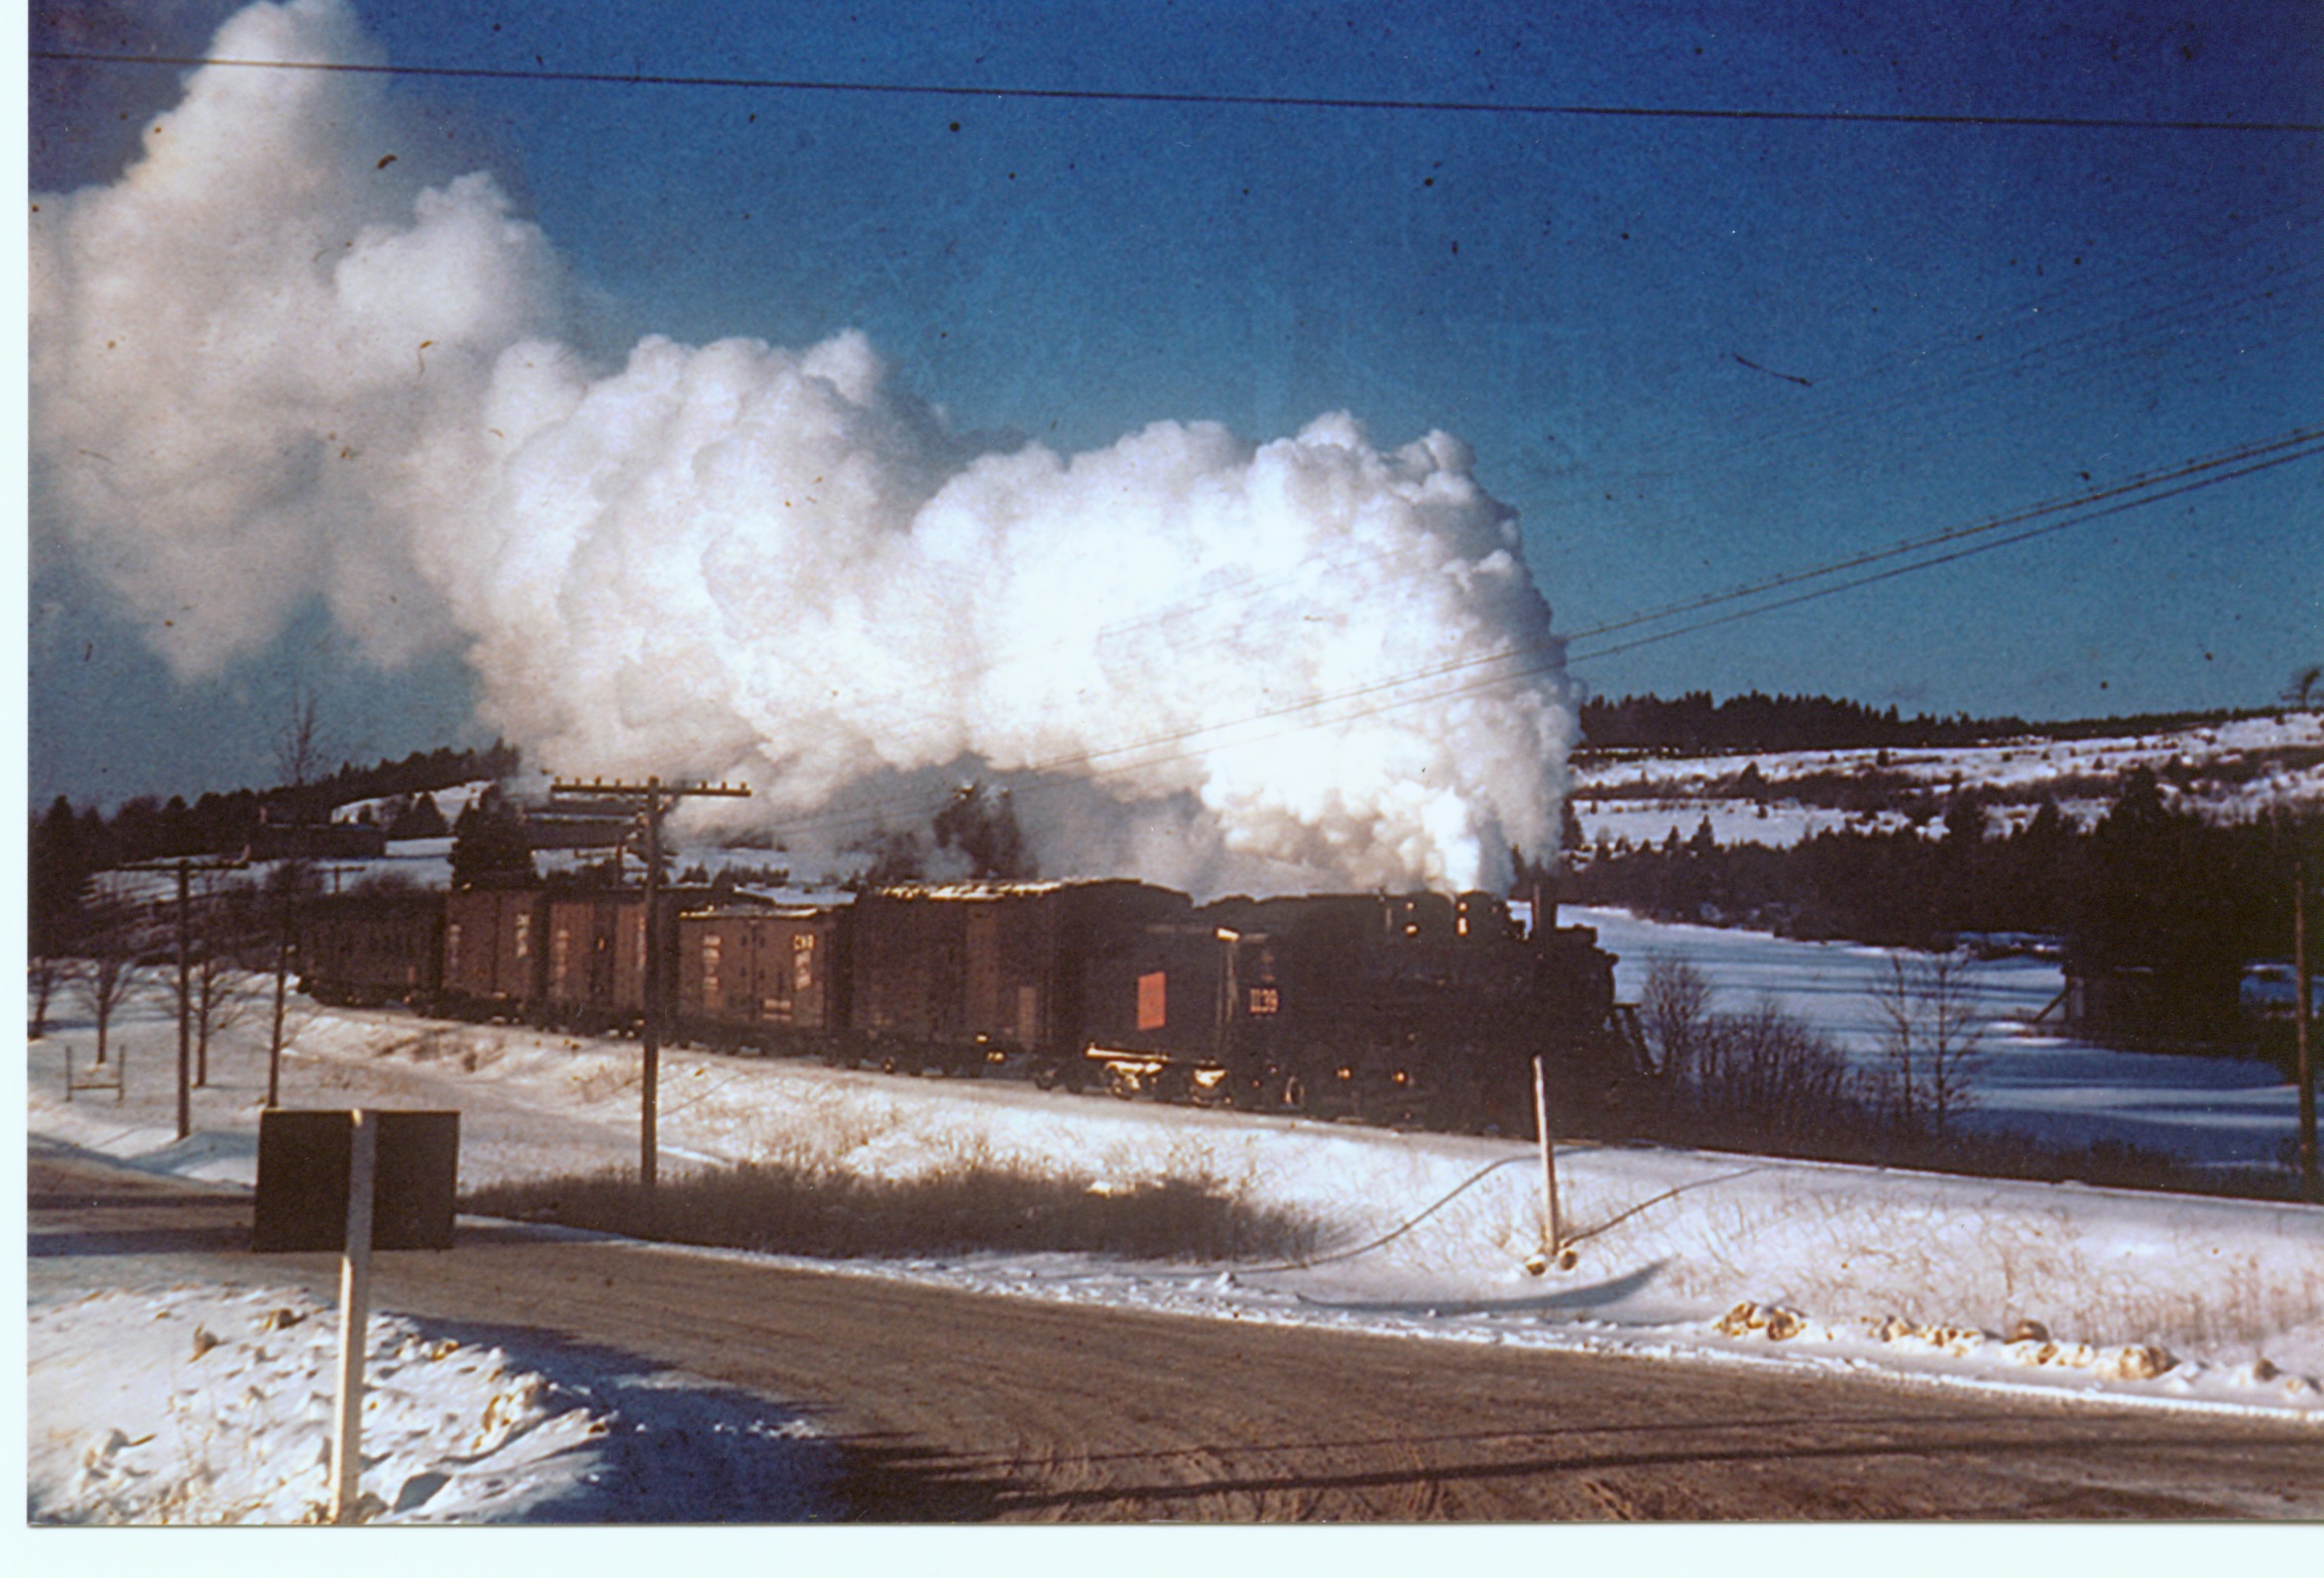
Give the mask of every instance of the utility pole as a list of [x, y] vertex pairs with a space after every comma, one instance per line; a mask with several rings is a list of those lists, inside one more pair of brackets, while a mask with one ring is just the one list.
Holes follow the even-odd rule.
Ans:
[[657, 1088], [660, 1036], [660, 944], [658, 914], [661, 818], [682, 797], [749, 797], [752, 791], [745, 786], [664, 783], [650, 776], [642, 785], [589, 781], [552, 781], [550, 794], [617, 805], [641, 815], [646, 836], [641, 999], [640, 1185], [649, 1195], [655, 1186], [657, 1170]]
[[238, 857], [178, 857], [126, 864], [122, 869], [174, 870], [176, 907], [177, 1040], [176, 1078], [176, 1139], [190, 1138], [191, 1043], [190, 944], [190, 873], [195, 870], [209, 871], [241, 868], [246, 862]]
[[2324, 1192], [2319, 1186], [2314, 1071], [2311, 1058], [2311, 964], [2306, 946], [2305, 905], [2307, 882], [2305, 847], [2295, 851], [2293, 921], [2295, 1007], [2295, 1073], [2298, 1100], [2299, 1154], [2302, 1198], [2311, 1203], [2324, 1203]]

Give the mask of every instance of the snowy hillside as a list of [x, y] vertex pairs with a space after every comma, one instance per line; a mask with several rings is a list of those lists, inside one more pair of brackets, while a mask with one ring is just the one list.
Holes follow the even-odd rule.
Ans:
[[[1870, 801], [1922, 791], [1943, 795], [1960, 786], [1981, 786], [1994, 797], [1989, 812], [1998, 831], [2011, 831], [2029, 821], [2045, 797], [2086, 826], [2102, 815], [2125, 774], [2140, 766], [2156, 772], [2168, 803], [2218, 821], [2241, 820], [2275, 806], [2324, 806], [2324, 714], [2310, 712], [2236, 721], [2166, 733], [2074, 739], [2030, 737], [1974, 746], [1683, 756], [1629, 755], [1576, 762], [1572, 797], [1587, 842], [1625, 840], [1633, 846], [1691, 837], [1706, 816], [1719, 843], [1787, 845], [1837, 828], [1891, 831], [1913, 824], [1902, 808], [1873, 808]], [[1864, 807], [1831, 803], [1850, 779], [1868, 786]], [[1737, 780], [1754, 768], [1761, 787], [1755, 794], [1738, 789]]]

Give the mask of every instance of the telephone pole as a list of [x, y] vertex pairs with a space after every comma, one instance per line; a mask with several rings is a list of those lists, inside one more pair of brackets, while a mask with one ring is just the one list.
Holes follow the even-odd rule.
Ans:
[[242, 868], [247, 862], [239, 857], [184, 857], [131, 862], [122, 869], [151, 870], [174, 870], [176, 909], [177, 1036], [176, 1081], [176, 1139], [190, 1138], [191, 1037], [190, 951], [189, 947], [190, 873], [196, 870], [211, 871]]
[[657, 1088], [660, 1036], [660, 932], [658, 912], [662, 816], [682, 797], [748, 798], [752, 791], [745, 786], [663, 783], [656, 777], [648, 777], [642, 785], [604, 781], [552, 781], [550, 795], [587, 800], [632, 811], [642, 818], [646, 838], [641, 993], [641, 1052], [640, 1185], [649, 1194], [655, 1186], [657, 1168]]
[[2295, 852], [2293, 910], [2294, 978], [2296, 996], [2294, 1026], [2299, 1134], [2298, 1141], [2301, 1198], [2311, 1203], [2324, 1203], [2324, 1192], [2319, 1186], [2315, 1091], [2311, 1045], [2311, 960], [2307, 951], [2305, 918], [2307, 879], [2306, 853], [2303, 846]]

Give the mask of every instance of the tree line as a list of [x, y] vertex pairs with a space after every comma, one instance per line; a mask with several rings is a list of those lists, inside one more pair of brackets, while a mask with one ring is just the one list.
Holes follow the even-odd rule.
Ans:
[[182, 796], [143, 796], [124, 802], [109, 817], [95, 805], [77, 808], [60, 795], [33, 826], [31, 855], [36, 874], [45, 862], [85, 873], [141, 860], [236, 851], [249, 845], [262, 825], [298, 825], [326, 821], [333, 808], [351, 801], [403, 799], [403, 810], [421, 831], [390, 829], [391, 837], [432, 837], [450, 832], [425, 794], [473, 781], [506, 778], [521, 768], [521, 751], [501, 740], [484, 749], [443, 747], [363, 768], [344, 763], [330, 776], [274, 787], [204, 793], [189, 804]]
[[1961, 746], [2037, 733], [2056, 739], [2166, 732], [2258, 714], [2216, 711], [2034, 724], [2018, 717], [1902, 716], [1894, 705], [1884, 709], [1819, 695], [1766, 695], [1753, 690], [1716, 702], [1706, 690], [1667, 699], [1653, 695], [1586, 700], [1579, 711], [1583, 751], [1664, 751], [1680, 754]]
[[2166, 804], [2154, 772], [2143, 767], [2128, 773], [2108, 810], [2087, 829], [2049, 800], [2015, 833], [1993, 832], [1988, 795], [1971, 785], [1947, 796], [1937, 838], [1914, 830], [1828, 830], [1787, 847], [1718, 844], [1706, 817], [1691, 836], [1638, 848], [1600, 842], [1594, 848], [1569, 852], [1561, 894], [1575, 902], [1621, 906], [1661, 920], [1760, 927], [1787, 936], [1927, 950], [1947, 948], [1961, 934], [2028, 933], [2055, 936], [2093, 969], [2148, 969], [2178, 980], [2216, 1006], [2232, 1007], [2236, 981], [2247, 959], [2291, 957], [2293, 854], [2304, 846], [2311, 871], [2324, 869], [2324, 816], [2312, 810], [2220, 825]]

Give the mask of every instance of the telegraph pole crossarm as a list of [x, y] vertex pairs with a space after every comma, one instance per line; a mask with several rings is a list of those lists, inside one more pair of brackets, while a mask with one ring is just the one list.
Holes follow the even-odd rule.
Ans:
[[189, 948], [190, 874], [195, 871], [217, 871], [243, 868], [249, 862], [241, 856], [173, 856], [123, 864], [123, 870], [174, 871], [176, 908], [177, 1037], [176, 1085], [176, 1139], [190, 1138], [191, 1050], [190, 1045], [190, 955]]
[[643, 784], [552, 779], [550, 796], [610, 803], [641, 815], [646, 836], [641, 995], [642, 1000], [640, 1105], [640, 1187], [649, 1193], [655, 1186], [657, 1167], [657, 1088], [660, 1030], [659, 927], [658, 914], [661, 819], [678, 799], [690, 797], [748, 798], [752, 792], [747, 786], [677, 782], [665, 784], [657, 777], [648, 777]]

